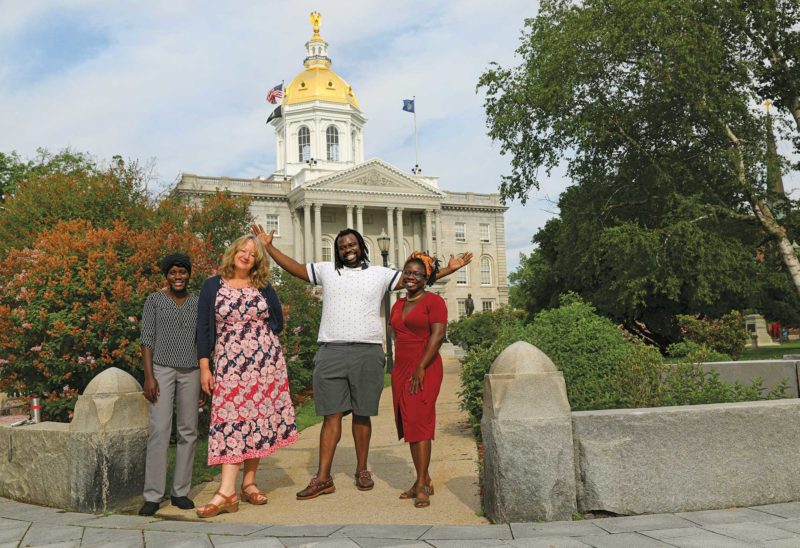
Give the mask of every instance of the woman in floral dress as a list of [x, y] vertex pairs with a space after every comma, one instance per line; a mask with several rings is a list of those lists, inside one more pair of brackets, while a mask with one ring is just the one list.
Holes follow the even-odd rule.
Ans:
[[240, 493], [241, 500], [254, 504], [265, 504], [268, 498], [254, 483], [260, 459], [297, 440], [294, 409], [290, 397], [286, 366], [277, 335], [283, 327], [281, 306], [273, 287], [269, 283], [269, 261], [263, 246], [254, 235], [238, 238], [224, 254], [219, 276], [210, 277], [202, 287], [198, 303], [197, 344], [202, 390], [212, 396], [212, 409], [209, 433], [208, 465], [222, 465], [221, 484], [211, 501], [197, 510], [198, 517], [212, 517], [224, 512], [237, 512], [239, 503], [235, 484], [240, 465], [244, 462], [244, 473]]

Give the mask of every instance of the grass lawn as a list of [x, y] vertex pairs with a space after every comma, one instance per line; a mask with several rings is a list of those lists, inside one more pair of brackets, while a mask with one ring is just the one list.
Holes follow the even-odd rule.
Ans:
[[792, 342], [782, 343], [780, 346], [764, 348], [758, 348], [754, 349], [750, 348], [746, 349], [740, 360], [757, 360], [782, 359], [784, 354], [800, 354], [800, 341], [790, 341]]
[[[208, 437], [200, 436], [197, 441], [193, 468], [192, 481], [192, 486], [212, 480], [220, 473], [220, 466], [207, 466]], [[321, 422], [323, 418], [316, 415], [313, 399], [310, 399], [295, 407], [296, 421], [298, 432]], [[172, 480], [172, 473], [174, 469], [175, 445], [170, 445], [168, 452], [167, 494], [169, 492]], [[388, 374], [384, 374], [384, 387], [390, 386], [392, 377]]]

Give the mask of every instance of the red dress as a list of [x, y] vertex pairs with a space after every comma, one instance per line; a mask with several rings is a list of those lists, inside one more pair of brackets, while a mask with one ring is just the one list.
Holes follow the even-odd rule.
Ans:
[[426, 369], [423, 384], [423, 390], [411, 395], [409, 389], [409, 381], [423, 354], [431, 334], [431, 323], [447, 323], [447, 310], [444, 300], [438, 295], [427, 292], [403, 320], [403, 306], [407, 301], [404, 297], [397, 301], [391, 310], [390, 323], [396, 335], [395, 361], [392, 373], [392, 390], [396, 425], [398, 432], [398, 439], [404, 438], [406, 442], [415, 442], [434, 439], [435, 423], [435, 405], [441, 385], [443, 375], [442, 360], [438, 352]]

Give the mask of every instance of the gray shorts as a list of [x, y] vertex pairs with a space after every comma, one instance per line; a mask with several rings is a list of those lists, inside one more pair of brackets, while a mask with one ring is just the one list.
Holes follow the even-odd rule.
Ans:
[[352, 413], [362, 416], [377, 416], [380, 397], [384, 386], [384, 367], [385, 357], [382, 345], [363, 343], [321, 343], [314, 359], [313, 385], [316, 415], [323, 416], [339, 413]]

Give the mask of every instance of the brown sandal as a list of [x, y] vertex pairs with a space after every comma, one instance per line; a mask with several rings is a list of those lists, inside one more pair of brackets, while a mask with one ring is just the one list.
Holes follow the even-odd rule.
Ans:
[[[262, 505], [267, 504], [268, 500], [267, 495], [259, 490], [254, 482], [246, 485], [242, 485], [240, 489], [241, 493], [240, 497], [242, 501], [249, 503], [253, 505]], [[256, 491], [251, 493], [246, 492], [247, 487], [248, 488], [252, 486], [256, 487]]]
[[[427, 486], [423, 486], [421, 490], [416, 490], [414, 500], [414, 504], [415, 508], [424, 508], [430, 506], [430, 498], [429, 498], [432, 494], [430, 487], [426, 485]], [[425, 494], [424, 498], [419, 496]]]
[[[405, 492], [403, 492], [399, 495], [399, 499], [410, 499], [415, 498], [416, 492], [415, 486], [413, 486]], [[434, 495], [434, 487], [431, 481], [427, 486], [430, 496]]]
[[220, 505], [209, 503], [196, 509], [197, 516], [201, 518], [209, 518], [214, 517], [222, 513], [233, 513], [238, 511], [239, 507], [239, 502], [236, 497], [236, 493], [234, 493], [229, 496], [224, 495], [222, 492], [218, 491], [214, 494], [219, 495], [224, 501], [224, 503]]

